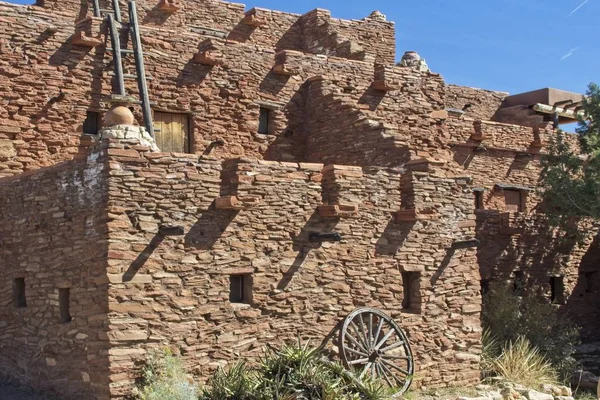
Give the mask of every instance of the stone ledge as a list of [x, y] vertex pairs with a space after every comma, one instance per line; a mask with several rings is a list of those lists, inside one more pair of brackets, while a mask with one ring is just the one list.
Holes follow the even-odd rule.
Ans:
[[248, 196], [244, 197], [232, 196], [226, 196], [215, 199], [215, 205], [218, 210], [247, 210], [256, 207], [260, 202], [260, 198], [256, 196]]
[[75, 45], [87, 47], [94, 47], [102, 45], [104, 42], [105, 36], [102, 32], [103, 19], [95, 17], [87, 17], [75, 23], [76, 27], [75, 32], [72, 38], [72, 43]]
[[156, 8], [164, 12], [173, 13], [177, 11], [181, 8], [178, 0], [160, 0]]
[[359, 209], [358, 205], [322, 205], [318, 207], [318, 212], [321, 217], [349, 218], [358, 216]]
[[396, 223], [408, 222], [427, 221], [432, 221], [439, 220], [439, 216], [435, 210], [426, 210], [418, 211], [414, 209], [409, 210], [403, 210], [397, 211], [394, 215]]
[[265, 9], [255, 7], [250, 10], [246, 12], [245, 16], [242, 20], [242, 23], [255, 28], [263, 26], [267, 24], [266, 19], [266, 15], [270, 11]]

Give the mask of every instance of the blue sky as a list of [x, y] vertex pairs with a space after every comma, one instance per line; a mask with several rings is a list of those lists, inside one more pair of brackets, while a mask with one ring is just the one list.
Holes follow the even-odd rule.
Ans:
[[[304, 13], [318, 7], [329, 9], [334, 17], [350, 19], [361, 19], [376, 9], [387, 15], [388, 19], [396, 22], [398, 55], [407, 50], [415, 50], [425, 58], [434, 72], [442, 73], [447, 82], [476, 87], [518, 93], [545, 87], [552, 87], [579, 92], [584, 92], [589, 82], [600, 82], [600, 0], [423, 0], [419, 1], [389, 0], [247, 0], [245, 4], [250, 8], [254, 6], [300, 13]], [[15, 3], [31, 3], [31, 1], [16, 0]]]

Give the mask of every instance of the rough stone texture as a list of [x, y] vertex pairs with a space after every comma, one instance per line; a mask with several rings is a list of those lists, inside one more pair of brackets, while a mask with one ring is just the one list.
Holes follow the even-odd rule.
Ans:
[[[106, 237], [106, 202], [107, 198], [106, 165], [97, 159], [96, 154], [85, 160], [69, 162], [49, 168], [34, 174], [24, 174], [14, 178], [4, 179], [0, 185], [0, 245], [3, 280], [0, 291], [0, 374], [32, 384], [41, 389], [57, 389], [62, 395], [83, 396], [107, 391], [108, 379], [107, 343], [99, 340], [99, 335], [106, 327], [108, 296], [108, 286], [105, 281], [107, 244]], [[70, 310], [72, 321], [61, 323], [59, 307], [59, 288], [70, 288]], [[14, 278], [25, 278], [26, 308], [17, 308], [14, 303], [13, 282]]]
[[[98, 138], [80, 134], [87, 110], [103, 113], [111, 108], [112, 63], [105, 23], [91, 17], [86, 2], [42, 1], [30, 8], [0, 3], [0, 259], [8, 277], [0, 288], [0, 372], [45, 389], [54, 388], [64, 396], [126, 396], [146, 351], [166, 345], [179, 348], [191, 370], [206, 379], [212, 370], [238, 357], [255, 357], [264, 344], [298, 337], [322, 339], [340, 318], [356, 307], [368, 305], [386, 310], [406, 328], [415, 349], [419, 385], [443, 387], [477, 382], [480, 352], [480, 280], [514, 280], [514, 270], [523, 271], [526, 282], [540, 283], [548, 296], [550, 276], [564, 276], [563, 310], [584, 326], [585, 339], [596, 340], [600, 330], [598, 241], [590, 236], [583, 247], [565, 245], [547, 228], [537, 192], [523, 191], [523, 212], [509, 212], [505, 199], [507, 185], [533, 190], [539, 181], [541, 156], [553, 132], [546, 122], [534, 128], [492, 121], [506, 93], [447, 85], [439, 74], [395, 65], [394, 25], [376, 12], [363, 20], [341, 21], [320, 8], [301, 16], [256, 8], [245, 13], [243, 5], [213, 0], [164, 2], [140, 0], [138, 6], [151, 101], [157, 111], [188, 114], [191, 154], [160, 153], [142, 127], [118, 126], [102, 130]], [[229, 303], [229, 275], [251, 274], [254, 287], [250, 304]], [[410, 310], [401, 310], [404, 293], [401, 272], [421, 273], [418, 299]], [[58, 324], [58, 289], [71, 288], [73, 322]], [[12, 277], [26, 277], [28, 308], [13, 308]], [[341, 232], [341, 243], [310, 243], [310, 232]], [[269, 134], [258, 134], [260, 107], [270, 109]], [[476, 238], [483, 244], [477, 249], [452, 250], [453, 242]], [[184, 227], [184, 237], [158, 235], [161, 225]], [[482, 190], [483, 209], [475, 212], [474, 189]], [[127, 92], [136, 96], [136, 82], [127, 80]], [[127, 58], [125, 72], [133, 72], [133, 60]], [[594, 351], [584, 361], [594, 364]], [[140, 108], [133, 109], [139, 124]]]

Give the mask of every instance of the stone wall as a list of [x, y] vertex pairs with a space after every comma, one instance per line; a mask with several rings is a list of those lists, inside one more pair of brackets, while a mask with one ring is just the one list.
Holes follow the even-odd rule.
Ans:
[[[86, 160], [63, 163], [40, 171], [0, 180], [0, 273], [3, 278], [0, 284], [0, 375], [49, 391], [53, 390], [70, 398], [81, 398], [92, 395], [107, 399], [109, 367], [107, 356], [108, 344], [105, 337], [107, 309], [106, 260], [107, 248], [106, 215], [107, 185], [104, 164], [95, 154]], [[24, 293], [21, 299], [17, 299], [18, 288], [15, 280], [24, 278]], [[61, 311], [61, 304], [69, 303], [70, 318]], [[61, 303], [61, 292], [65, 293], [65, 289], [69, 289], [69, 301]]]
[[[148, 153], [113, 143], [110, 156], [109, 248], [109, 302], [112, 351], [126, 356], [112, 362], [113, 393], [124, 395], [136, 372], [130, 367], [151, 348], [169, 345], [178, 348], [191, 370], [205, 378], [216, 368], [240, 357], [253, 358], [260, 354], [264, 344], [302, 338], [318, 343], [348, 313], [359, 306], [373, 306], [389, 312], [409, 333], [416, 357], [419, 385], [430, 386], [464, 384], [477, 381], [481, 344], [479, 278], [475, 249], [450, 250], [453, 241], [475, 236], [469, 184], [463, 179], [445, 178], [441, 172], [402, 171], [378, 167], [325, 167], [321, 164], [280, 163], [245, 159], [225, 162], [176, 154]], [[229, 303], [229, 276], [244, 273], [252, 277], [252, 298], [245, 304]], [[409, 310], [402, 310], [403, 290], [401, 274], [404, 270], [420, 273], [419, 302]], [[327, 218], [318, 213], [325, 197], [328, 202], [358, 205], [357, 215], [349, 218]], [[435, 219], [396, 222], [396, 211], [434, 212]], [[338, 243], [310, 243], [310, 232], [339, 232], [344, 239]], [[184, 226], [185, 236], [158, 239], [157, 232], [161, 225]], [[241, 198], [247, 209], [237, 210], [221, 209], [220, 195]]]

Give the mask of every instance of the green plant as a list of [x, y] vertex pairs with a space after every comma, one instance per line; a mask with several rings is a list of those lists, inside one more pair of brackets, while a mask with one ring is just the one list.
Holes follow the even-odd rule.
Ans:
[[205, 400], [255, 400], [266, 399], [269, 397], [263, 397], [259, 388], [261, 384], [260, 378], [255, 372], [248, 368], [244, 362], [239, 362], [227, 370], [220, 367], [208, 382], [210, 389], [205, 389], [201, 398]]
[[518, 383], [531, 388], [539, 386], [543, 384], [557, 384], [558, 376], [552, 365], [545, 357], [541, 355], [539, 350], [533, 346], [526, 338], [521, 336], [514, 342], [510, 342], [504, 347], [500, 356], [493, 360], [492, 365], [494, 371], [500, 376], [511, 382]]
[[516, 342], [519, 337], [524, 337], [549, 361], [558, 373], [561, 380], [566, 380], [571, 372], [576, 368], [576, 362], [572, 356], [579, 341], [579, 333], [577, 328], [567, 319], [559, 314], [558, 310], [534, 290], [524, 297], [520, 297], [508, 285], [498, 284], [492, 286], [484, 298], [484, 307], [482, 315], [482, 323], [486, 334], [483, 339], [484, 349], [484, 364], [495, 357], [499, 356], [501, 347], [510, 342]]
[[192, 382], [188, 377], [182, 364], [180, 359], [174, 356], [169, 349], [159, 352], [150, 354], [143, 372], [141, 383], [134, 391], [134, 396], [141, 400], [197, 400], [197, 385]]
[[338, 363], [333, 362], [324, 357], [320, 349], [310, 347], [308, 343], [298, 343], [284, 345], [280, 348], [267, 348], [257, 369], [250, 369], [243, 363], [236, 364], [228, 370], [220, 369], [208, 382], [208, 387], [200, 398], [204, 400], [316, 400], [381, 400], [389, 398], [390, 390], [381, 383], [368, 380], [359, 380], [352, 376]]

